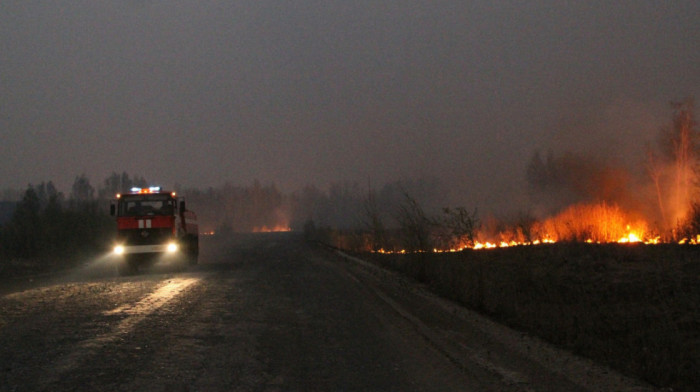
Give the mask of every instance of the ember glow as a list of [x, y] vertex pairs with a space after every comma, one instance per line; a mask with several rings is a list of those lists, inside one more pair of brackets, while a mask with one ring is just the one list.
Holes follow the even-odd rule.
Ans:
[[267, 227], [269, 226], [255, 227], [253, 230], [254, 233], [258, 233], [279, 232], [290, 232], [291, 228], [287, 225], [275, 225], [277, 226]]

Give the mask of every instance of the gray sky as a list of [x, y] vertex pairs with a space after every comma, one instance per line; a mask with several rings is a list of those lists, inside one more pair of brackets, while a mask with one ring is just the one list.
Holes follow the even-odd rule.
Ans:
[[244, 185], [255, 179], [292, 191], [310, 182], [322, 187], [333, 181], [383, 182], [422, 177], [438, 178], [460, 203], [485, 207], [517, 201], [525, 167], [535, 149], [576, 150], [633, 163], [643, 158], [642, 145], [670, 120], [669, 101], [700, 95], [700, 1], [456, 1], [260, 0], [224, 1], [208, 0], [46, 1], [10, 0], [0, 3], [0, 189], [52, 180], [67, 194], [75, 176], [85, 172], [96, 186], [113, 171], [141, 175], [162, 185], [216, 186], [228, 181]]

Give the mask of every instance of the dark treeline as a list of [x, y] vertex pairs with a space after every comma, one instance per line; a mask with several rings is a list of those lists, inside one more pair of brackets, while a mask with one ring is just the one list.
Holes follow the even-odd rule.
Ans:
[[7, 200], [13, 195], [18, 195], [20, 200], [3, 202], [5, 213], [8, 218], [0, 222], [0, 255], [4, 258], [59, 258], [83, 252], [94, 253], [102, 251], [106, 248], [114, 234], [114, 221], [108, 216], [109, 201], [116, 193], [125, 191], [134, 186], [143, 186], [147, 182], [141, 177], [130, 178], [127, 173], [114, 173], [103, 181], [102, 185], [95, 189], [85, 174], [76, 176], [68, 196], [58, 190], [52, 181], [44, 182], [37, 185], [30, 184], [25, 190], [14, 192], [8, 189], [3, 194]]
[[[402, 209], [408, 195], [412, 201], [417, 201], [429, 211], [438, 208], [440, 191], [436, 181], [418, 180], [389, 183], [375, 190], [370, 186], [363, 187], [356, 183], [334, 183], [323, 189], [310, 184], [294, 192], [283, 192], [273, 184], [262, 185], [258, 180], [248, 185], [235, 185], [231, 183], [205, 189], [176, 186], [172, 189], [186, 198], [189, 208], [197, 214], [201, 231], [223, 233], [289, 229], [299, 231], [312, 229], [316, 231], [343, 230], [347, 232], [362, 231], [372, 234], [369, 248], [386, 247], [384, 230], [390, 231], [406, 224], [409, 216]], [[4, 258], [34, 258], [48, 256], [67, 256], [80, 252], [101, 252], [108, 248], [115, 231], [114, 221], [109, 215], [109, 205], [117, 193], [127, 192], [130, 188], [154, 185], [141, 176], [130, 176], [124, 172], [111, 174], [95, 187], [86, 175], [77, 175], [67, 196], [56, 188], [52, 181], [31, 185], [20, 191], [5, 191], [5, 206], [12, 205], [12, 211], [5, 220], [0, 222], [0, 255]], [[19, 200], [7, 201], [7, 195], [17, 195]]]
[[9, 220], [0, 226], [0, 255], [11, 258], [30, 258], [50, 256], [59, 257], [80, 252], [86, 249], [102, 249], [106, 239], [112, 232], [112, 225], [98, 199], [94, 198], [94, 190], [85, 176], [78, 176], [74, 184], [70, 195], [67, 199], [63, 193], [58, 191], [51, 181], [37, 185], [30, 185], [24, 192], [21, 199], [16, 204]]

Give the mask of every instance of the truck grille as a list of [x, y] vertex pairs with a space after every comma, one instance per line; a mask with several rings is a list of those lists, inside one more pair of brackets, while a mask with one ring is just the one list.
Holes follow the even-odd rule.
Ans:
[[173, 237], [171, 228], [152, 228], [148, 229], [137, 229], [121, 230], [118, 235], [119, 242], [130, 245], [148, 245], [165, 243]]

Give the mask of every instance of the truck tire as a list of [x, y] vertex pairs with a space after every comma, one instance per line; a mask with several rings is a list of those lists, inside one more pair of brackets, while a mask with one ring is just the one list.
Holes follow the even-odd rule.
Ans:
[[196, 265], [198, 262], [199, 247], [198, 246], [198, 237], [192, 237], [188, 242], [187, 256], [188, 262], [191, 265]]

